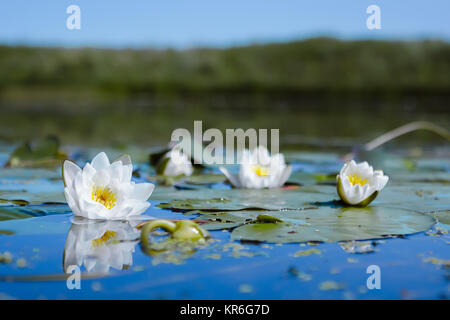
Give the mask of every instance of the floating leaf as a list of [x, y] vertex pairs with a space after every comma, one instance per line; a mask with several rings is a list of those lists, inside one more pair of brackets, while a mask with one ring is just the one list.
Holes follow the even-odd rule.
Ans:
[[425, 213], [431, 213], [437, 211], [448, 210], [450, 207], [450, 185], [444, 185], [424, 183], [413, 184], [413, 182], [405, 185], [399, 185], [391, 184], [381, 191], [377, 198], [373, 203], [374, 204], [404, 209], [408, 209]]
[[200, 185], [205, 185], [220, 183], [225, 181], [227, 179], [221, 174], [201, 174], [199, 175], [193, 175], [185, 178], [185, 183], [189, 184]]
[[270, 210], [293, 209], [299, 209], [312, 206], [312, 202], [332, 200], [335, 188], [331, 188], [327, 186], [317, 186], [318, 190], [314, 188], [300, 188], [292, 190], [283, 190], [278, 188], [272, 189], [262, 189], [258, 190], [254, 189], [207, 189], [199, 191], [183, 190], [174, 196], [175, 200], [160, 204], [159, 207], [167, 209], [190, 210], [199, 210], [220, 211], [252, 209]]
[[24, 205], [31, 204], [35, 205], [46, 204], [50, 203], [53, 204], [58, 204], [62, 205], [66, 203], [63, 192], [51, 192], [31, 193], [23, 190], [9, 191], [0, 191], [0, 198], [2, 202], [18, 205]]
[[276, 217], [266, 214], [261, 214], [257, 216], [257, 222], [266, 223], [273, 223], [282, 222], [284, 221]]
[[447, 225], [447, 229], [448, 228], [450, 227], [450, 210], [443, 210], [445, 211], [440, 211], [434, 212], [429, 215], [431, 215], [441, 223]]
[[50, 136], [33, 146], [27, 141], [15, 149], [12, 153], [6, 165], [8, 167], [50, 167], [59, 166], [63, 160], [67, 158], [67, 156], [59, 150], [60, 145], [58, 137]]
[[[374, 239], [389, 235], [402, 235], [414, 233], [429, 229], [434, 222], [432, 218], [423, 214], [408, 210], [383, 207], [353, 208], [336, 208], [322, 207], [317, 209], [295, 210], [272, 212], [267, 213], [290, 223], [269, 223], [245, 224], [233, 230], [232, 235], [232, 240], [246, 240], [278, 243], [299, 242], [316, 241], [331, 242], [349, 240], [355, 240]], [[293, 223], [298, 219], [299, 224]]]
[[33, 217], [33, 215], [29, 213], [25, 212], [22, 211], [24, 210], [19, 210], [16, 208], [11, 207], [3, 208], [0, 207], [0, 221], [12, 220], [17, 219], [23, 219]]
[[201, 215], [201, 219], [208, 220], [210, 221], [201, 225], [207, 230], [213, 230], [228, 229], [233, 228], [254, 220], [254, 216], [249, 215], [247, 211], [240, 211], [242, 212], [236, 211], [238, 212], [224, 212], [205, 214]]

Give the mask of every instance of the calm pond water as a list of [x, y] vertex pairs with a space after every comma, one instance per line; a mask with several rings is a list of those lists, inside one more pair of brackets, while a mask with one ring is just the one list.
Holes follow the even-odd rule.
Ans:
[[[391, 181], [373, 204], [374, 212], [367, 213], [371, 222], [370, 215], [395, 210], [415, 213], [412, 217], [402, 214], [395, 216], [395, 227], [389, 220], [382, 222], [391, 230], [414, 234], [381, 237], [353, 242], [329, 242], [273, 243], [231, 240], [233, 229], [210, 230], [212, 240], [205, 245], [191, 250], [176, 249], [148, 256], [139, 241], [140, 232], [135, 228], [137, 222], [103, 222], [80, 224], [74, 223], [73, 215], [64, 200], [60, 169], [0, 169], [0, 241], [0, 298], [5, 299], [448, 299], [450, 295], [450, 238], [448, 234], [450, 227], [450, 147], [443, 146], [429, 150], [405, 150], [382, 154], [385, 172], [390, 175]], [[285, 203], [294, 204], [296, 192], [302, 200], [303, 194], [317, 194], [320, 200], [307, 204], [325, 210], [341, 210], [332, 201], [338, 198], [333, 185], [335, 176], [342, 164], [341, 154], [318, 152], [288, 152], [285, 157], [293, 164], [294, 172], [289, 181], [300, 183], [300, 187], [278, 192], [287, 192], [294, 197]], [[231, 188], [219, 179], [217, 168], [207, 172], [218, 180], [213, 183], [185, 181], [174, 187], [157, 185], [150, 199], [151, 206], [142, 217], [209, 220], [200, 214], [161, 204], [198, 195], [201, 210], [209, 194], [233, 196]], [[137, 173], [133, 179], [138, 182], [149, 180], [156, 182], [154, 174], [142, 154], [133, 156]], [[80, 290], [69, 290], [66, 283], [65, 266], [79, 263], [83, 276]], [[381, 270], [381, 290], [369, 290], [366, 285], [369, 265], [378, 265]], [[93, 150], [72, 147], [69, 152], [80, 166], [95, 154]], [[13, 146], [3, 144], [0, 149], [0, 164], [6, 163]], [[425, 218], [431, 221], [423, 231], [413, 232], [416, 220]], [[119, 241], [107, 242], [106, 235], [109, 229], [120, 235]], [[336, 236], [346, 238], [342, 229]], [[102, 240], [93, 246], [93, 238]], [[111, 155], [119, 152], [107, 151]]]

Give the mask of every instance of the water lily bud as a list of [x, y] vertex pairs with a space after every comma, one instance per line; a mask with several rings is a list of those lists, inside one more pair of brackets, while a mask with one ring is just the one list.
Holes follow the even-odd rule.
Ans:
[[164, 176], [178, 176], [182, 175], [189, 176], [193, 174], [193, 168], [192, 164], [187, 155], [182, 152], [179, 148], [175, 148], [170, 151], [166, 153], [166, 154], [160, 161], [157, 167], [157, 173]]
[[337, 177], [337, 191], [342, 201], [349, 205], [364, 207], [371, 203], [385, 186], [389, 179], [381, 170], [375, 170], [366, 162], [356, 164], [354, 160], [351, 160], [344, 165]]

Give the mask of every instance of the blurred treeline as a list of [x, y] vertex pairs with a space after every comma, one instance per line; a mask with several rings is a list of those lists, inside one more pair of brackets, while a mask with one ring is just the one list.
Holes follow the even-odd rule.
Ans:
[[229, 93], [301, 93], [305, 95], [350, 93], [405, 94], [435, 94], [447, 96], [450, 92], [450, 44], [439, 41], [405, 42], [365, 41], [341, 41], [324, 37], [310, 40], [278, 44], [256, 45], [226, 49], [194, 49], [181, 51], [167, 50], [110, 50], [86, 48], [77, 49], [16, 47], [0, 47], [0, 87], [2, 100], [11, 102], [27, 100], [19, 95], [29, 93], [33, 103], [41, 96], [52, 95], [56, 98], [64, 92], [70, 99], [79, 96], [95, 99], [110, 96], [132, 97], [142, 94], [158, 94], [172, 96], [210, 92]]
[[359, 137], [362, 141], [408, 121], [429, 120], [448, 126], [450, 115], [450, 43], [436, 40], [422, 41], [345, 41], [328, 38], [316, 38], [309, 40], [221, 49], [203, 48], [185, 50], [127, 49], [122, 50], [90, 48], [74, 49], [0, 46], [0, 138], [33, 138], [53, 134], [63, 137], [64, 141], [83, 142], [139, 143], [144, 144], [166, 143], [172, 130], [179, 127], [191, 129], [193, 120], [204, 120], [204, 127], [229, 128], [281, 128], [284, 138], [289, 134], [328, 138], [336, 136]]

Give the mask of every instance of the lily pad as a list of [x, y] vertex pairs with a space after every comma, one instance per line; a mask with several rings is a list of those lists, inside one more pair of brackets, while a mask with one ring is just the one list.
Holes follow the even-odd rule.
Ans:
[[374, 204], [398, 208], [401, 209], [408, 209], [425, 213], [432, 213], [436, 211], [448, 210], [450, 207], [450, 185], [444, 185], [423, 183], [395, 185], [388, 185], [379, 195], [372, 204]]
[[450, 172], [427, 172], [421, 171], [419, 172], [396, 172], [390, 175], [392, 181], [394, 181], [398, 184], [407, 182], [408, 183], [429, 183], [446, 184], [450, 184]]
[[[13, 203], [17, 200], [22, 200], [32, 204], [53, 203], [65, 203], [65, 200], [63, 192], [64, 189], [62, 181], [60, 178], [56, 180], [44, 179], [36, 179], [28, 178], [28, 175], [32, 175], [35, 169], [13, 169], [15, 170], [21, 170], [24, 175], [23, 178], [6, 178], [1, 182], [5, 181], [6, 183], [0, 185], [0, 199], [4, 202], [9, 202]], [[52, 171], [47, 171], [39, 170], [39, 172], [50, 172]], [[5, 171], [12, 170], [12, 169], [4, 169]]]
[[51, 215], [56, 214], [65, 214], [71, 212], [70, 208], [66, 205], [37, 205], [33, 206], [9, 207], [0, 207], [0, 221], [12, 220], [21, 219]]
[[30, 181], [34, 179], [38, 179], [43, 180], [41, 179], [57, 180], [61, 180], [61, 172], [60, 168], [56, 169], [40, 168], [3, 168], [0, 172], [0, 179], [8, 179], [8, 181], [15, 180]]
[[[203, 220], [209, 220], [209, 222], [202, 224], [202, 227], [207, 230], [215, 230], [235, 228], [236, 227], [255, 220], [258, 212], [246, 211], [234, 211], [232, 212], [223, 212], [203, 214], [200, 219]], [[195, 213], [201, 213], [200, 211]]]
[[450, 210], [446, 210], [442, 211], [439, 211], [431, 213], [431, 215], [441, 223], [445, 225], [447, 225], [447, 227], [450, 227]]
[[16, 148], [12, 153], [6, 165], [8, 167], [52, 167], [59, 166], [66, 157], [68, 156], [59, 150], [60, 145], [58, 137], [50, 136], [33, 146], [28, 142], [26, 142]]
[[200, 185], [204, 185], [220, 183], [225, 181], [227, 179], [221, 174], [203, 174], [199, 175], [194, 175], [190, 176], [185, 179], [185, 183], [189, 184]]
[[[159, 204], [159, 208], [182, 210], [198, 210], [221, 211], [227, 211], [251, 209], [270, 210], [293, 209], [301, 209], [307, 207], [312, 207], [311, 203], [326, 201], [333, 199], [333, 190], [330, 194], [330, 189], [323, 188], [319, 187], [306, 189], [300, 188], [294, 190], [272, 189], [264, 189], [260, 190], [250, 189], [205, 189], [200, 191], [182, 190], [173, 197], [175, 200]], [[317, 190], [318, 188], [322, 191]]]
[[6, 208], [0, 208], [0, 221], [12, 220], [30, 218], [34, 216], [30, 214], [17, 209], [15, 208], [10, 207]]
[[35, 204], [35, 205], [52, 203], [55, 204], [65, 204], [66, 202], [63, 192], [53, 192], [31, 193], [24, 190], [17, 190], [13, 191], [0, 191], [0, 201], [12, 204], [17, 204], [18, 201], [22, 202], [25, 204]]
[[182, 175], [172, 183], [176, 189], [181, 190], [192, 190], [209, 188], [213, 187], [222, 183], [226, 180], [225, 176], [217, 174], [201, 174], [197, 175], [193, 175], [188, 177]]
[[246, 240], [277, 243], [302, 242], [313, 241], [332, 242], [348, 240], [360, 240], [381, 238], [385, 236], [410, 234], [426, 230], [434, 223], [434, 219], [427, 215], [408, 210], [385, 207], [350, 208], [338, 208], [322, 207], [317, 209], [295, 210], [267, 212], [267, 214], [289, 222], [246, 224], [234, 229], [231, 236], [232, 240]]

